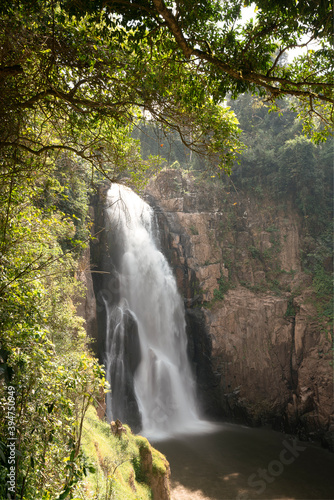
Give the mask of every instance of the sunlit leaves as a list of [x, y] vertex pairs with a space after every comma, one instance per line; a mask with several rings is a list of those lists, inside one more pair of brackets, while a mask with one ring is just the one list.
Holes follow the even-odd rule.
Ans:
[[[167, 31], [144, 34], [137, 23], [125, 26], [121, 25], [122, 16], [105, 17], [104, 13], [83, 4], [81, 14], [66, 5], [65, 10], [56, 5], [54, 10], [42, 9], [32, 22], [27, 23], [29, 15], [23, 6], [16, 18], [9, 16], [7, 20], [21, 35], [10, 53], [11, 61], [22, 60], [23, 75], [10, 90], [11, 101], [6, 94], [10, 89], [4, 89], [3, 115], [10, 124], [6, 129], [5, 138], [2, 144], [3, 151], [10, 155], [14, 154], [13, 146], [24, 162], [27, 155], [35, 154], [45, 158], [50, 151], [63, 149], [84, 159], [114, 179], [124, 171], [124, 154], [135, 149], [135, 144], [129, 145], [129, 140], [118, 140], [117, 128], [121, 126], [127, 132], [129, 123], [137, 119], [138, 113], [150, 113], [157, 120], [183, 133], [184, 123], [213, 97], [217, 100], [219, 87], [214, 77], [204, 71], [196, 59], [186, 63], [175, 50], [173, 36]], [[222, 11], [218, 2], [209, 6], [202, 2], [198, 2], [201, 22], [197, 22], [194, 12], [181, 5], [182, 15], [186, 17], [189, 29], [202, 30], [202, 35], [209, 36], [212, 31], [215, 17]], [[130, 168], [139, 183], [144, 164], [138, 160], [138, 169]], [[22, 45], [29, 46], [30, 53], [22, 56]], [[207, 131], [202, 115], [196, 126], [201, 123]], [[225, 133], [229, 133], [229, 128], [225, 126]], [[202, 23], [204, 18], [209, 24]]]
[[[75, 185], [69, 174], [66, 180], [55, 177], [57, 170], [50, 171], [52, 162], [46, 167], [44, 162], [13, 165], [7, 161], [2, 167], [3, 175], [0, 182], [0, 194], [2, 202], [0, 206], [0, 323], [1, 372], [0, 385], [1, 412], [6, 395], [5, 375], [7, 382], [15, 386], [17, 421], [17, 471], [16, 483], [24, 498], [54, 498], [62, 490], [71, 491], [84, 474], [85, 463], [80, 453], [81, 423], [87, 404], [94, 401], [104, 384], [103, 370], [88, 352], [86, 333], [83, 327], [83, 319], [76, 315], [75, 301], [81, 296], [81, 284], [76, 278], [78, 263], [71, 248], [65, 252], [62, 243], [74, 236], [76, 220], [69, 205], [71, 201], [70, 188], [75, 189]], [[0, 441], [7, 440], [5, 419], [1, 413], [0, 424]], [[67, 190], [65, 212], [59, 210], [59, 198]], [[87, 198], [76, 210], [84, 216], [87, 211]], [[41, 198], [45, 186], [50, 186], [50, 199]], [[83, 177], [81, 186], [85, 186], [84, 177], [85, 171], [78, 168], [72, 170]], [[6, 497], [5, 482], [0, 488], [0, 496]]]

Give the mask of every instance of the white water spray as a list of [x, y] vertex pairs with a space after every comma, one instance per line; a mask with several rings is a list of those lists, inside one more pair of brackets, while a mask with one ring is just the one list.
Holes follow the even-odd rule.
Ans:
[[[114, 324], [113, 328], [107, 327], [106, 348], [107, 372], [118, 379], [111, 382], [120, 392], [126, 383], [124, 367], [126, 362], [124, 358], [127, 331], [124, 325], [124, 317], [136, 323], [139, 341], [137, 348], [140, 361], [133, 374], [133, 387], [142, 421], [142, 433], [149, 436], [170, 435], [176, 432], [183, 432], [199, 423], [195, 401], [195, 389], [187, 354], [187, 341], [185, 329], [185, 317], [183, 303], [177, 289], [176, 281], [166, 260], [155, 244], [153, 226], [153, 210], [129, 188], [114, 183], [107, 194], [109, 228], [114, 234], [121, 251], [119, 266], [120, 294], [119, 303], [111, 307], [106, 304], [107, 312], [107, 325]], [[112, 417], [118, 418], [114, 410]]]

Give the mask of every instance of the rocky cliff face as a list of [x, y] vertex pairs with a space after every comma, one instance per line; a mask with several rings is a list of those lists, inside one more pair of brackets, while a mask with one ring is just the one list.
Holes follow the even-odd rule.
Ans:
[[147, 199], [156, 210], [161, 228], [162, 245], [175, 271], [181, 293], [185, 296], [190, 354], [198, 384], [199, 397], [205, 413], [213, 416], [237, 418], [251, 424], [272, 424], [275, 428], [298, 433], [300, 437], [318, 439], [333, 449], [333, 398], [332, 341], [330, 329], [318, 317], [309, 276], [301, 271], [300, 253], [304, 243], [299, 216], [288, 201], [279, 206], [265, 197], [239, 192], [232, 186], [225, 188], [222, 183], [198, 182], [191, 175], [167, 169], [149, 183], [146, 193]]

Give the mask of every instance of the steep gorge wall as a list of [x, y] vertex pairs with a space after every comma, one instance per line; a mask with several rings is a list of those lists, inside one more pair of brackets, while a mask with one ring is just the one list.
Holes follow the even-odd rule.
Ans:
[[333, 401], [332, 342], [330, 329], [317, 317], [310, 277], [301, 271], [300, 253], [303, 243], [302, 225], [299, 216], [288, 201], [278, 207], [269, 199], [239, 192], [231, 186], [227, 188], [221, 183], [198, 182], [190, 175], [174, 170], [165, 170], [150, 182], [146, 191], [147, 198], [156, 211], [161, 229], [162, 246], [174, 269], [180, 290], [185, 298], [190, 354], [198, 384], [199, 398], [206, 414], [218, 417], [229, 417], [253, 424], [271, 424], [278, 429], [298, 433], [301, 438], [319, 439], [327, 446], [333, 448]]

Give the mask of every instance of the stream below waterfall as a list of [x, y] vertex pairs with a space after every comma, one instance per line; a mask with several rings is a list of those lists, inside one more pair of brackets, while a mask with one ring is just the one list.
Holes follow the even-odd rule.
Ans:
[[293, 440], [283, 434], [262, 428], [252, 428], [234, 424], [225, 423], [216, 425], [218, 430], [204, 434], [190, 435], [151, 443], [160, 451], [165, 454], [170, 463], [172, 486], [172, 500], [325, 500], [334, 500], [334, 454], [312, 444]]

